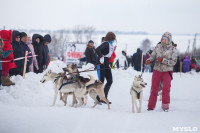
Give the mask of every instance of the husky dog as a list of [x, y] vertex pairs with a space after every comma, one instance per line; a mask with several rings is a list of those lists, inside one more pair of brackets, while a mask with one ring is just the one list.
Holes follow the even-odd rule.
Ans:
[[[84, 89], [82, 84], [81, 86], [79, 83], [79, 82], [74, 79], [70, 78], [65, 78], [65, 76], [60, 76], [59, 74], [55, 73], [50, 70], [43, 76], [43, 78], [40, 82], [44, 83], [48, 81], [52, 81], [54, 84], [54, 98], [53, 102], [51, 106], [54, 106], [56, 101], [59, 90], [61, 93], [70, 94], [74, 94], [72, 93], [76, 90], [74, 89], [80, 88]], [[73, 107], [76, 102], [76, 100], [74, 96], [73, 99], [72, 105]], [[62, 83], [67, 83], [65, 82], [70, 82], [70, 84], [66, 85], [62, 87], [60, 87], [64, 84]], [[89, 82], [85, 84], [88, 85], [94, 82], [89, 80]]]
[[[139, 76], [135, 76], [132, 86], [130, 90], [130, 92], [132, 100], [132, 112], [136, 112], [134, 110], [135, 105], [136, 107], [136, 109], [139, 114], [141, 112], [142, 100], [143, 96], [143, 92], [142, 92], [144, 87], [148, 84], [146, 83], [145, 83], [140, 75]], [[139, 109], [136, 102], [137, 98], [139, 102]]]
[[79, 100], [80, 104], [78, 106], [84, 105], [81, 99], [81, 98], [85, 98], [86, 100], [85, 104], [87, 104], [87, 96], [88, 92], [90, 96], [95, 102], [95, 105], [91, 107], [95, 107], [98, 103], [98, 100], [96, 98], [97, 95], [104, 101], [107, 103], [108, 107], [109, 110], [110, 108], [109, 101], [105, 98], [104, 89], [103, 91], [104, 85], [100, 80], [94, 80], [93, 76], [89, 75], [91, 76], [87, 75], [91, 78], [90, 79], [79, 76], [79, 73], [77, 68], [76, 65], [69, 65], [65, 68], [63, 68], [64, 72], [68, 72], [69, 77], [77, 77], [78, 80], [82, 87], [77, 87], [74, 91], [75, 97]]

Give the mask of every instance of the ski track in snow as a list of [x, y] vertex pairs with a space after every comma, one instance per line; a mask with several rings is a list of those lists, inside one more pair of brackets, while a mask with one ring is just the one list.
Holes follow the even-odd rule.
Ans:
[[[0, 94], [0, 133], [53, 133], [57, 132], [62, 133], [103, 133], [134, 133], [132, 132], [143, 133], [151, 132], [158, 133], [165, 133], [173, 132], [172, 127], [197, 127], [199, 133], [200, 127], [200, 84], [200, 74], [195, 72], [184, 74], [176, 73], [174, 75], [174, 80], [172, 81], [171, 94], [171, 103], [169, 112], [163, 112], [161, 109], [161, 103], [158, 98], [156, 109], [153, 111], [147, 112], [147, 105], [150, 92], [152, 73], [143, 73], [144, 82], [147, 82], [147, 87], [143, 89], [144, 94], [142, 108], [142, 113], [131, 113], [131, 102], [130, 89], [134, 76], [141, 73], [134, 71], [131, 67], [127, 70], [112, 70], [113, 74], [113, 83], [109, 93], [109, 99], [112, 103], [111, 106], [111, 110], [107, 110], [107, 105], [97, 105], [95, 109], [90, 107], [95, 103], [90, 97], [88, 100], [88, 105], [78, 108], [70, 107], [73, 98], [69, 95], [67, 106], [63, 106], [63, 102], [60, 101], [58, 96], [55, 107], [50, 107], [53, 101], [54, 92], [53, 85], [50, 81], [44, 84], [39, 82], [43, 76], [45, 72], [41, 74], [28, 73], [25, 80], [20, 76], [15, 76], [11, 78], [16, 84], [15, 86], [5, 87], [1, 87]], [[59, 61], [53, 61], [48, 68], [56, 72], [62, 72], [62, 68], [66, 65]], [[80, 74], [86, 77], [88, 73], [93, 75], [97, 80], [97, 73], [95, 72], [82, 73]]]

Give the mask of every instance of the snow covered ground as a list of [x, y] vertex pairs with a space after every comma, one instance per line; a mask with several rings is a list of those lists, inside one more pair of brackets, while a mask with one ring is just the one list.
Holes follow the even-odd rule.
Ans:
[[[130, 68], [127, 70], [112, 70], [114, 81], [109, 94], [109, 99], [112, 103], [111, 106], [111, 110], [107, 110], [107, 105], [99, 105], [95, 108], [90, 108], [94, 103], [90, 97], [88, 100], [88, 104], [80, 108], [76, 108], [70, 107], [72, 99], [69, 95], [67, 106], [63, 106], [63, 104], [58, 98], [55, 107], [49, 107], [52, 103], [54, 94], [53, 89], [53, 84], [50, 82], [43, 84], [39, 82], [45, 72], [41, 74], [28, 73], [25, 80], [20, 76], [11, 77], [16, 84], [15, 86], [5, 87], [1, 87], [0, 94], [0, 133], [78, 133], [145, 133], [149, 132], [158, 133], [166, 133], [173, 132], [173, 127], [188, 127], [197, 128], [197, 132], [200, 132], [200, 79], [200, 73], [183, 74], [177, 73], [174, 74], [174, 79], [172, 82], [170, 112], [163, 112], [161, 109], [161, 102], [157, 101], [157, 106], [155, 110], [150, 112], [146, 111], [150, 90], [152, 73], [143, 73], [144, 81], [148, 84], [146, 88], [144, 88], [144, 93], [142, 109], [142, 113], [138, 114], [138, 113], [133, 114], [131, 111], [131, 104], [130, 89], [134, 76], [140, 74]], [[59, 61], [55, 61], [50, 63], [49, 69], [51, 69], [55, 72], [62, 72], [62, 67], [65, 67], [65, 64]], [[94, 76], [97, 78], [96, 72], [89, 72]], [[84, 76], [88, 74], [83, 73]]]

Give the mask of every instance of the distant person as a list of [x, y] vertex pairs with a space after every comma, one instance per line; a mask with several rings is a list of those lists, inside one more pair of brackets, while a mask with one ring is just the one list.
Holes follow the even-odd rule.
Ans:
[[[16, 66], [14, 62], [14, 57], [12, 52], [8, 57], [2, 59], [2, 61], [9, 61], [7, 62], [2, 62], [2, 78], [1, 76], [2, 85], [5, 86], [15, 85], [15, 83], [10, 80], [10, 78], [9, 73], [10, 69], [16, 68]], [[7, 52], [9, 50], [13, 51], [12, 46], [10, 43], [12, 42], [12, 30], [6, 31], [8, 30], [1, 30], [0, 32], [0, 36], [3, 41], [4, 46], [3, 46], [2, 50], [5, 52]]]
[[183, 72], [185, 73], [190, 71], [190, 68], [191, 62], [189, 58], [189, 56], [186, 56], [184, 60], [183, 61]]
[[174, 72], [180, 72], [180, 57], [178, 55], [177, 62], [174, 67]]
[[42, 36], [38, 34], [34, 34], [32, 37], [32, 42], [34, 49], [36, 55], [39, 55], [37, 56], [36, 57], [38, 63], [39, 71], [34, 65], [34, 72], [37, 73], [42, 73], [44, 69], [45, 61], [44, 62], [45, 58], [44, 56], [46, 56], [44, 51], [43, 42], [43, 38]]
[[[12, 35], [12, 41], [11, 45], [12, 44], [14, 59], [22, 57], [26, 56], [24, 55], [23, 55], [21, 43], [20, 45], [20, 32], [15, 30], [13, 30]], [[17, 67], [10, 70], [10, 76], [17, 75], [22, 75], [22, 73], [24, 65], [22, 60], [16, 60], [15, 63]]]
[[91, 40], [90, 40], [87, 45], [87, 47], [84, 54], [85, 54], [86, 60], [87, 65], [89, 63], [93, 64], [95, 67], [97, 60], [96, 53], [94, 45], [94, 42]]
[[43, 42], [44, 52], [44, 62], [43, 69], [46, 70], [48, 65], [49, 65], [49, 64], [51, 60], [49, 53], [49, 51], [48, 44], [51, 43], [51, 36], [48, 34], [47, 34], [43, 37], [43, 41], [42, 44]]
[[128, 66], [127, 56], [126, 55], [126, 51], [124, 50], [123, 49], [119, 57], [116, 62], [117, 63], [117, 67], [119, 68], [123, 68], [121, 69], [126, 70]]
[[[3, 50], [4, 44], [2, 39], [0, 37], [0, 87], [2, 83], [1, 82], [2, 68], [2, 61], [1, 63], [2, 59], [3, 59], [7, 57], [11, 54], [12, 54], [13, 51], [11, 50], [7, 50], [5, 53]], [[4, 81], [3, 86], [7, 86], [12, 85], [7, 82], [5, 82]]]
[[197, 69], [196, 61], [195, 57], [192, 57], [191, 64], [191, 70], [192, 70], [196, 71]]
[[[136, 53], [133, 54], [132, 61], [134, 68], [134, 70], [139, 71], [141, 71], [141, 67], [142, 55], [142, 50], [141, 52], [140, 48], [138, 48]], [[145, 63], [144, 60], [144, 56], [143, 58], [143, 67]]]
[[[31, 65], [29, 66], [29, 70], [30, 72], [34, 72], [34, 65], [36, 69], [39, 70], [38, 64], [37, 60], [35, 56], [33, 56], [33, 61]], [[32, 44], [31, 38], [29, 37], [27, 37], [27, 42], [26, 43], [29, 48], [31, 51], [32, 55], [35, 55], [34, 48]]]
[[[28, 55], [28, 59], [26, 67], [26, 73], [29, 72], [29, 67], [32, 63], [33, 60], [31, 51], [27, 45], [26, 43], [27, 41], [27, 34], [25, 32], [21, 32], [20, 35], [20, 44], [22, 48], [22, 55], [25, 55], [23, 56], [24, 58], [27, 50], [28, 54], [27, 57]], [[23, 75], [24, 66], [22, 66], [21, 71], [21, 75]], [[25, 59], [22, 59], [22, 64], [24, 64]]]

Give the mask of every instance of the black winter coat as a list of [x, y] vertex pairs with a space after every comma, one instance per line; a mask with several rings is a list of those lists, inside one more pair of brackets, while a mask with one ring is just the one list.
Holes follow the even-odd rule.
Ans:
[[[20, 40], [20, 44], [22, 49], [22, 55], [24, 55], [23, 57], [24, 57], [26, 52], [27, 50], [29, 54], [28, 55], [28, 56], [32, 56], [31, 50], [29, 48], [26, 43], [25, 43], [21, 41]], [[26, 72], [29, 72], [29, 67], [32, 63], [33, 62], [33, 58], [32, 57], [28, 57], [27, 61], [28, 59], [27, 63], [26, 70]], [[22, 62], [24, 68], [24, 63], [25, 59], [22, 59]], [[23, 67], [21, 72], [23, 73]]]
[[99, 58], [103, 56], [108, 54], [109, 52], [109, 42], [103, 42], [100, 46], [96, 48], [96, 52]]
[[43, 40], [44, 54], [44, 65], [46, 65], [46, 67], [49, 62], [49, 49], [47, 45], [44, 45], [45, 42], [49, 42], [50, 44], [51, 40], [51, 36], [47, 34], [47, 35], [44, 36]]
[[[140, 68], [141, 66], [141, 65], [142, 51], [139, 49], [137, 49], [137, 52], [133, 54], [132, 61], [132, 62], [134, 66], [135, 67], [136, 67]], [[143, 58], [143, 67], [144, 65], [144, 56]]]
[[[20, 32], [15, 30], [13, 30], [12, 35], [12, 43], [11, 43], [13, 50], [14, 59], [21, 57], [23, 57], [26, 55], [24, 54], [23, 56], [22, 47], [20, 44], [21, 43], [16, 41], [16, 37], [19, 36]], [[15, 63], [17, 67], [10, 70], [10, 76], [17, 75], [21, 74], [20, 75], [24, 74], [22, 73], [24, 65], [22, 60], [16, 60]]]
[[90, 63], [96, 65], [96, 59], [97, 61], [95, 49], [94, 47], [90, 47], [88, 46], [85, 51], [86, 61], [88, 63]]
[[[38, 64], [39, 70], [36, 70], [35, 66], [34, 68], [34, 72], [38, 73], [42, 73], [43, 71], [43, 67], [45, 64], [45, 53], [43, 43], [43, 38], [42, 36], [38, 34], [34, 34], [32, 37], [32, 43], [34, 48], [35, 54], [35, 55], [39, 55], [37, 56], [36, 57]], [[37, 43], [36, 40], [38, 38], [40, 38], [40, 43]]]
[[[97, 58], [97, 64], [100, 64], [100, 58], [103, 56], [107, 55], [109, 52], [109, 42], [103, 42], [100, 46], [96, 48]], [[104, 65], [105, 67], [109, 67], [109, 58], [104, 58]]]

